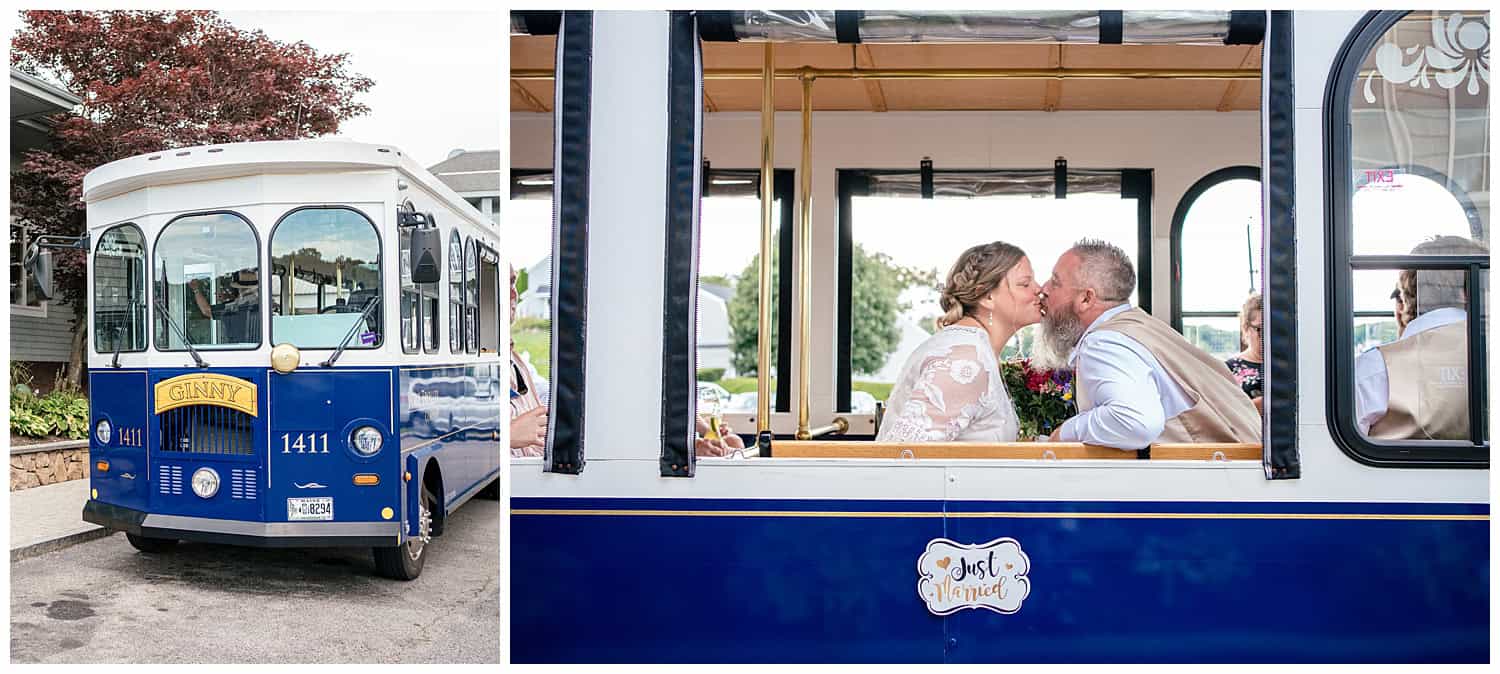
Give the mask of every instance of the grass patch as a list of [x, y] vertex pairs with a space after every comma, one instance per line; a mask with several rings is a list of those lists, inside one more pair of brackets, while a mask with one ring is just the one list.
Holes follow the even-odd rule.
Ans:
[[531, 363], [541, 377], [550, 381], [550, 330], [525, 329], [512, 331], [512, 337], [517, 352], [524, 355], [529, 353]]
[[[754, 377], [730, 377], [720, 379], [717, 383], [732, 394], [738, 394], [757, 391], [757, 379]], [[772, 378], [771, 388], [774, 392], [776, 386], [774, 377]]]
[[893, 383], [888, 383], [861, 381], [851, 381], [851, 387], [853, 390], [866, 392], [870, 394], [879, 402], [883, 403], [887, 400], [894, 385]]

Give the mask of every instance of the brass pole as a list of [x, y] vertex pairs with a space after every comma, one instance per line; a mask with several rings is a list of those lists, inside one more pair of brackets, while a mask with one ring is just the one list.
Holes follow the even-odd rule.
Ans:
[[[769, 444], [771, 428], [771, 387], [770, 383], [772, 307], [771, 303], [772, 281], [771, 268], [773, 227], [775, 106], [774, 97], [774, 43], [766, 42], [764, 49], [764, 61], [762, 81], [760, 198], [761, 216], [759, 285], [759, 302], [760, 320], [758, 328], [757, 381], [757, 422], [759, 443]], [[784, 377], [789, 373], [779, 373]]]
[[806, 440], [810, 438], [810, 361], [808, 352], [811, 341], [811, 314], [812, 296], [810, 283], [812, 260], [812, 88], [815, 76], [805, 70], [801, 80], [801, 106], [802, 136], [799, 195], [800, 199], [800, 214], [798, 228], [800, 251], [797, 272], [800, 283], [799, 326], [800, 339], [798, 357], [799, 408], [796, 440]]
[[[974, 80], [993, 79], [1038, 80], [1095, 79], [1105, 80], [1168, 79], [1229, 81], [1238, 80], [1257, 80], [1261, 78], [1260, 69], [1181, 69], [1103, 68], [823, 68], [801, 67], [776, 71], [775, 78], [782, 79], [820, 78], [864, 80]], [[763, 69], [731, 69], [704, 70], [704, 80], [763, 80]], [[553, 80], [554, 72], [550, 69], [516, 69], [511, 72], [512, 80]]]

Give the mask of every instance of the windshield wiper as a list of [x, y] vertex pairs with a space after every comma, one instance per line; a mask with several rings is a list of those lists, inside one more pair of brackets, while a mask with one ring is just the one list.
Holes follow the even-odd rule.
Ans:
[[331, 367], [345, 350], [350, 341], [361, 326], [364, 325], [369, 316], [371, 311], [377, 306], [380, 298], [378, 296], [371, 298], [357, 319], [346, 334], [340, 344], [331, 356], [327, 360], [320, 364], [323, 367]]
[[210, 367], [202, 358], [182, 328], [173, 320], [167, 307], [158, 294], [155, 304], [157, 309], [172, 328], [176, 334], [183, 342], [199, 368], [205, 368]]

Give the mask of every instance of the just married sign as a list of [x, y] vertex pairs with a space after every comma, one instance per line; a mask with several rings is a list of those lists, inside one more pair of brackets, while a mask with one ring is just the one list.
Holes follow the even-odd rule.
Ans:
[[945, 538], [931, 540], [918, 561], [918, 592], [932, 614], [947, 615], [963, 609], [982, 608], [1005, 614], [1016, 613], [1029, 593], [1029, 560], [1015, 539], [999, 538], [983, 544], [964, 545]]

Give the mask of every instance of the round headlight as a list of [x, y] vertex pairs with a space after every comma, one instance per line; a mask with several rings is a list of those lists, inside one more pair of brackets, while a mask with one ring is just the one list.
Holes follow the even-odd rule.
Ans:
[[101, 445], [109, 445], [112, 437], [112, 429], [108, 420], [100, 419], [96, 425], [95, 432], [95, 437]]
[[213, 497], [218, 491], [220, 484], [220, 478], [217, 472], [211, 468], [204, 467], [198, 469], [192, 474], [191, 487], [194, 493], [200, 497], [205, 499]]
[[294, 346], [288, 343], [282, 343], [274, 346], [271, 352], [271, 363], [273, 370], [281, 374], [287, 374], [296, 370], [300, 363], [300, 351]]
[[351, 436], [351, 443], [355, 451], [362, 456], [369, 457], [379, 452], [383, 444], [383, 437], [379, 430], [370, 426], [362, 426], [354, 431]]

